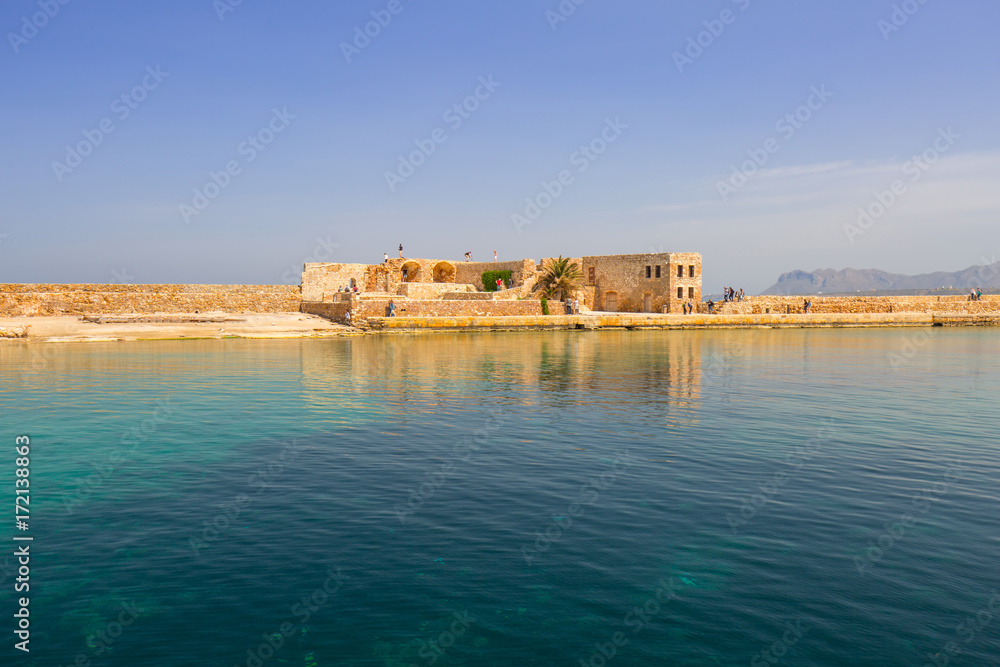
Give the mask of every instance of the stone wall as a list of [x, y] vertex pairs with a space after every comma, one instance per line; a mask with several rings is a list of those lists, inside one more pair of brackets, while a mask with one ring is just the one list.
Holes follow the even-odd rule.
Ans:
[[300, 310], [301, 297], [299, 286], [277, 285], [163, 285], [79, 284], [0, 284], [0, 316], [6, 317], [63, 315], [181, 313], [216, 311], [225, 312], [296, 312]]
[[398, 295], [414, 299], [425, 299], [446, 298], [446, 294], [479, 294], [472, 285], [468, 284], [442, 283], [402, 283], [397, 290]]
[[499, 316], [540, 316], [542, 313], [540, 300], [432, 300], [392, 299], [390, 295], [345, 298], [340, 303], [303, 302], [301, 306], [302, 312], [320, 315], [341, 323], [345, 322], [346, 313], [350, 310], [352, 322], [356, 323], [371, 317], [386, 317], [388, 310], [390, 299], [396, 303], [396, 316], [426, 317]]
[[376, 287], [375, 282], [375, 276], [370, 275], [369, 265], [363, 264], [319, 263], [309, 263], [304, 265], [301, 281], [303, 299], [311, 301], [321, 301], [337, 292], [339, 288], [356, 284], [361, 290], [374, 291]]
[[345, 300], [337, 303], [310, 301], [303, 301], [301, 304], [301, 312], [320, 316], [339, 323], [346, 323], [346, 314], [351, 308], [351, 304], [349, 300]]
[[[727, 314], [774, 314], [803, 313], [805, 299], [811, 300], [811, 313], [901, 313], [905, 312], [928, 313], [966, 313], [971, 314], [1000, 312], [1000, 295], [984, 295], [980, 301], [969, 301], [967, 296], [953, 295], [937, 296], [850, 296], [846, 297], [800, 296], [747, 296], [743, 302], [726, 302], [717, 304], [716, 312]], [[707, 312], [707, 306], [702, 303], [699, 312]]]
[[456, 281], [460, 283], [466, 283], [474, 285], [477, 290], [483, 290], [482, 273], [489, 271], [499, 271], [508, 270], [512, 271], [511, 280], [515, 286], [521, 285], [534, 279], [536, 275], [536, 267], [534, 261], [529, 259], [524, 259], [515, 261], [499, 262], [456, 262], [456, 268], [457, 274]]
[[623, 312], [682, 312], [682, 303], [692, 300], [697, 304], [701, 299], [702, 261], [699, 253], [651, 253], [627, 255], [589, 256], [582, 258], [583, 284], [593, 289], [593, 298], [586, 305], [593, 310]]

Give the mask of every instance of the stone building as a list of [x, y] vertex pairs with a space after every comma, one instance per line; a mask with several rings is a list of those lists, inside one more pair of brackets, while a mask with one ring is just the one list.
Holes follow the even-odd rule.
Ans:
[[648, 254], [589, 256], [581, 258], [582, 282], [592, 293], [593, 305], [588, 304], [591, 309], [610, 312], [682, 313], [682, 304], [690, 300], [697, 306], [701, 299], [702, 277], [702, 259], [700, 253], [654, 253]]
[[[301, 290], [304, 311], [323, 314], [339, 321], [384, 315], [391, 299], [399, 315], [439, 316], [540, 314], [543, 310], [536, 284], [549, 258], [537, 263], [530, 259], [501, 262], [473, 262], [411, 258], [392, 258], [379, 264], [310, 263], [303, 267]], [[701, 300], [701, 255], [696, 253], [660, 253], [569, 258], [581, 268], [581, 287], [573, 296], [579, 298], [583, 311], [681, 313], [681, 303]], [[511, 288], [486, 293], [482, 281], [483, 272], [511, 270]], [[553, 314], [563, 313], [558, 307], [549, 307]]]

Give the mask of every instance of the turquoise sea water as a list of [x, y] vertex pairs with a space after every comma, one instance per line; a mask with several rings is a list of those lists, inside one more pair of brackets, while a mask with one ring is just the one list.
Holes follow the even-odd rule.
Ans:
[[[934, 665], [1000, 665], [999, 336], [995, 329], [891, 329], [452, 334], [293, 341], [172, 341], [105, 344], [0, 344], [0, 465], [10, 514], [1, 531], [2, 665], [278, 665], [299, 667], [437, 665]], [[31, 654], [14, 651], [14, 499], [15, 436], [31, 437]]]

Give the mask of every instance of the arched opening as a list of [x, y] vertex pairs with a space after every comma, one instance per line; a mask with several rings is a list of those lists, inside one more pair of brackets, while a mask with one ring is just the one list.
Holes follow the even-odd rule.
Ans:
[[412, 261], [406, 261], [401, 267], [401, 282], [418, 282], [420, 275], [420, 267], [419, 263]]
[[604, 299], [606, 312], [617, 312], [618, 308], [618, 296], [616, 292], [607, 292]]
[[433, 278], [433, 282], [438, 283], [454, 283], [456, 279], [456, 269], [451, 263], [444, 261], [440, 261], [432, 268]]

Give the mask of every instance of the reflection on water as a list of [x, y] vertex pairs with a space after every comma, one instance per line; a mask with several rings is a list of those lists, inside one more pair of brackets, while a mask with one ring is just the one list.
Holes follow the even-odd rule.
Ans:
[[[955, 625], [987, 602], [997, 580], [997, 528], [1000, 343], [994, 329], [932, 330], [904, 363], [891, 363], [914, 334], [908, 329], [874, 330], [626, 331], [369, 336], [331, 340], [255, 341], [240, 340], [38, 345], [0, 340], [0, 432], [32, 435], [32, 506], [39, 557], [32, 571], [33, 636], [40, 647], [24, 664], [63, 665], [82, 655], [96, 665], [246, 665], [248, 653], [290, 618], [296, 630], [264, 665], [431, 665], [477, 665], [580, 664], [618, 632], [629, 633], [613, 665], [745, 665], [780, 638], [786, 623], [808, 617], [810, 631], [788, 652], [784, 665], [918, 665], [955, 638]], [[961, 459], [965, 471], [862, 577], [854, 562], [911, 503], [911, 496], [940, 479], [950, 459]], [[320, 586], [335, 566], [351, 578], [304, 622], [291, 609]], [[143, 612], [108, 652], [97, 655], [97, 634], [133, 599]], [[832, 417], [836, 433], [778, 486], [760, 491]], [[654, 598], [661, 581], [675, 582], [678, 596], [635, 634], [627, 614]], [[991, 626], [962, 648], [967, 665], [997, 665]], [[426, 652], [464, 614], [475, 619], [444, 653]], [[761, 493], [766, 500], [736, 532], [727, 521]], [[296, 456], [276, 465], [290, 442], [296, 442]], [[607, 478], [623, 451], [630, 465]], [[0, 603], [9, 606], [14, 591], [3, 584]]]

